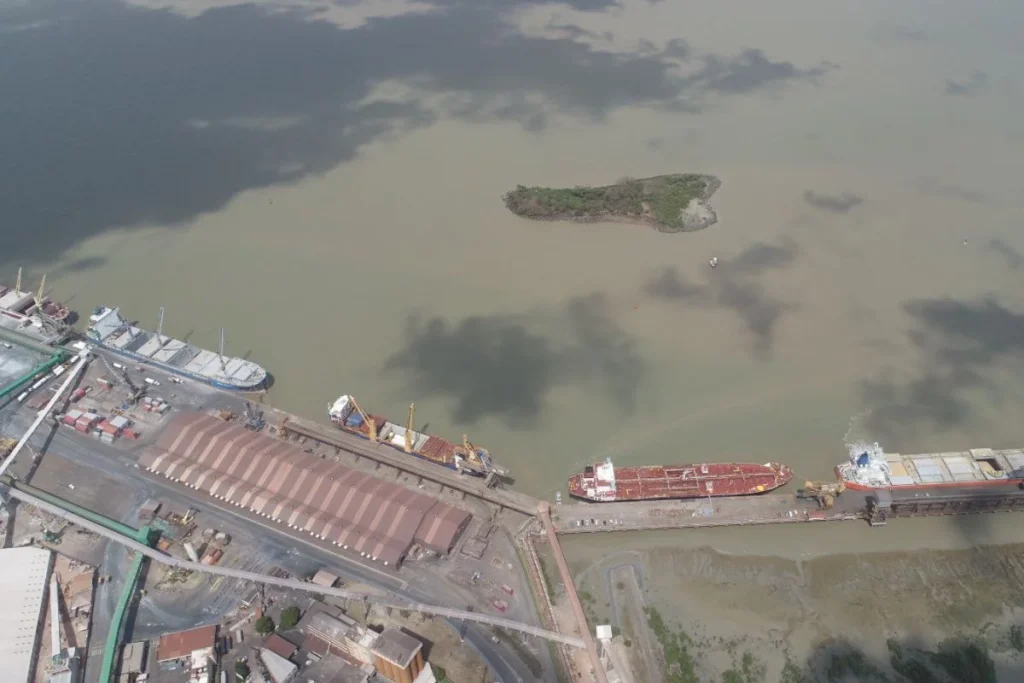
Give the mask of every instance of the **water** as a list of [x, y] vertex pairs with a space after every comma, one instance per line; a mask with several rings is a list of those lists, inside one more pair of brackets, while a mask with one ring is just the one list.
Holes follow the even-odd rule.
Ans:
[[[165, 331], [214, 349], [223, 324], [229, 352], [260, 362], [275, 375], [272, 404], [317, 419], [340, 393], [353, 393], [364, 407], [401, 421], [414, 400], [418, 426], [456, 440], [464, 432], [512, 470], [523, 490], [550, 498], [582, 464], [611, 455], [620, 464], [722, 460], [785, 461], [803, 478], [826, 477], [845, 455], [844, 435], [873, 440], [899, 452], [1021, 446], [1024, 244], [1019, 186], [1022, 164], [1020, 4], [987, 0], [971, 6], [870, 2], [842, 8], [808, 1], [700, 3], [593, 2], [369, 3], [285, 11], [271, 3], [233, 7], [185, 2], [182, 12], [91, 0], [74, 4], [0, 4], [0, 71], [1, 203], [5, 208], [0, 266], [11, 280], [19, 263], [41, 274], [81, 312], [110, 303], [154, 326], [159, 305], [167, 308]], [[670, 235], [632, 226], [530, 223], [507, 213], [499, 196], [518, 183], [561, 186], [685, 171], [715, 173], [725, 184], [712, 200], [721, 223], [701, 233]]]

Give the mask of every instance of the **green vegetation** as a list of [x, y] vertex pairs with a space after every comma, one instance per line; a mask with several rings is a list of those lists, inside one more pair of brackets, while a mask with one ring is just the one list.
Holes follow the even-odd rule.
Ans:
[[722, 683], [763, 683], [768, 668], [756, 659], [751, 652], [745, 652], [741, 659], [739, 668], [733, 668], [726, 671], [723, 675]]
[[794, 663], [787, 655], [786, 660], [780, 675], [779, 683], [812, 683], [811, 679], [808, 674]]
[[518, 215], [535, 220], [566, 220], [587, 221], [623, 219], [651, 223], [661, 231], [672, 232], [701, 229], [715, 222], [714, 213], [694, 221], [684, 220], [683, 213], [693, 199], [707, 200], [720, 184], [714, 177], [694, 174], [672, 174], [643, 179], [626, 178], [616, 184], [600, 187], [549, 188], [520, 186], [505, 195], [504, 200], [507, 208]]
[[1024, 652], [1024, 629], [1018, 625], [1011, 625], [1009, 632], [1009, 645], [1012, 650], [1018, 653]]
[[255, 622], [254, 627], [257, 633], [265, 636], [275, 632], [275, 624], [271, 617], [267, 615], [263, 615]]
[[688, 635], [681, 631], [674, 630], [667, 625], [658, 611], [652, 607], [645, 607], [649, 626], [658, 640], [662, 648], [666, 665], [666, 674], [665, 683], [698, 683], [699, 679], [696, 672], [696, 664], [688, 648], [692, 644]]
[[447, 678], [446, 671], [441, 667], [433, 663], [431, 666], [435, 678], [438, 683], [451, 683], [450, 679]]
[[245, 681], [249, 676], [251, 672], [247, 664], [242, 661], [236, 661], [234, 666], [237, 682]]
[[282, 630], [286, 630], [294, 627], [298, 624], [300, 617], [300, 609], [296, 606], [290, 606], [282, 611], [280, 618], [279, 628]]

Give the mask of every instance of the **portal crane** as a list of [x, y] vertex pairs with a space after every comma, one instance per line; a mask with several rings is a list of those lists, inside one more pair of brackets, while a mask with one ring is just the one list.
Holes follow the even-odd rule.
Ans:
[[368, 416], [361, 408], [355, 400], [354, 396], [350, 396], [353, 406], [362, 418], [366, 425], [367, 423], [369, 440], [374, 443], [378, 443], [377, 426], [374, 419]]
[[413, 438], [412, 436], [414, 420], [414, 403], [411, 403], [409, 408], [408, 419], [405, 432], [405, 442], [404, 449], [406, 453], [412, 453], [413, 447]]
[[828, 509], [834, 506], [836, 498], [845, 491], [845, 485], [840, 481], [834, 482], [820, 482], [806, 481], [803, 488], [797, 490], [797, 497], [805, 499], [815, 499], [821, 509]]

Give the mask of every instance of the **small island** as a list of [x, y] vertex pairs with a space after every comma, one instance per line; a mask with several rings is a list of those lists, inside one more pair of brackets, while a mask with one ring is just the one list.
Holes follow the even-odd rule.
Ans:
[[670, 174], [641, 179], [626, 178], [613, 185], [599, 187], [549, 188], [520, 186], [504, 195], [503, 200], [508, 209], [519, 216], [535, 220], [568, 220], [580, 222], [613, 221], [618, 222], [644, 223], [664, 232], [689, 232], [704, 229], [717, 222], [717, 214], [707, 202], [722, 183], [716, 176], [697, 174]]

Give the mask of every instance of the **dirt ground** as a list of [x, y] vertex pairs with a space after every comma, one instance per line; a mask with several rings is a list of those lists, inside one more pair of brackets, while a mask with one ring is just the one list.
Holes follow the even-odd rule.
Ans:
[[441, 619], [435, 619], [417, 613], [371, 608], [367, 616], [367, 622], [371, 625], [404, 627], [429, 644], [427, 656], [432, 665], [443, 667], [448, 679], [460, 683], [490, 683], [486, 665], [472, 648], [461, 645], [458, 634]]
[[[666, 683], [708, 681], [736, 683], [859, 683], [863, 681], [931, 683], [1004, 683], [1024, 680], [1024, 597], [1018, 589], [1024, 579], [1024, 545], [990, 546], [966, 549], [828, 555], [809, 559], [726, 554], [710, 548], [649, 547], [643, 550], [608, 553], [578, 545], [569, 556], [588, 612], [597, 623], [611, 622], [631, 650], [631, 660], [649, 660], [642, 651], [647, 637], [673, 650], [664, 662]], [[653, 627], [649, 611], [646, 625], [628, 617], [629, 576], [634, 573], [644, 602], [665, 625]], [[907, 658], [927, 662], [926, 673]]]

